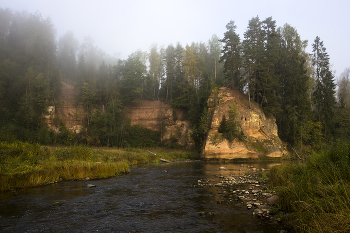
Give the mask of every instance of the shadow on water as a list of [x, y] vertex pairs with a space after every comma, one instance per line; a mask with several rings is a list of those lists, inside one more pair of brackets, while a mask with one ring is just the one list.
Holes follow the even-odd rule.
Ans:
[[[47, 186], [2, 193], [0, 199], [0, 232], [278, 232], [283, 228], [269, 220], [264, 220], [253, 216], [252, 211], [236, 201], [228, 202], [229, 195], [225, 196], [215, 187], [194, 187], [199, 179], [214, 180], [219, 176], [237, 175], [244, 172], [250, 167], [269, 169], [274, 163], [224, 164], [226, 170], [219, 170], [220, 164], [201, 162], [183, 162], [163, 164], [147, 164], [134, 166], [129, 174], [108, 179], [64, 182]], [[97, 187], [88, 188], [86, 184], [93, 184]], [[217, 199], [225, 200], [218, 204]]]

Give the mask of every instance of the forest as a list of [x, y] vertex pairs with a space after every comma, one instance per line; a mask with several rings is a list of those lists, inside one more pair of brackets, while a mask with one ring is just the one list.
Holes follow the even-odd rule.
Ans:
[[[123, 107], [140, 99], [159, 100], [169, 103], [172, 107], [183, 109], [192, 128], [192, 138], [197, 149], [201, 148], [206, 130], [207, 110], [207, 100], [213, 88], [223, 86], [229, 86], [247, 94], [250, 100], [257, 102], [266, 115], [275, 116], [280, 138], [289, 146], [301, 150], [305, 145], [314, 147], [339, 140], [348, 140], [350, 136], [350, 86], [349, 79], [350, 69], [346, 69], [336, 80], [329, 63], [329, 56], [321, 39], [317, 37], [311, 42], [313, 49], [311, 55], [305, 51], [308, 41], [302, 40], [296, 28], [288, 24], [277, 26], [276, 21], [270, 17], [262, 20], [257, 16], [250, 19], [242, 39], [237, 33], [234, 21], [227, 22], [225, 35], [214, 35], [205, 42], [194, 42], [184, 46], [180, 42], [166, 46], [151, 45], [149, 51], [136, 51], [123, 60], [112, 57], [95, 45], [92, 37], [87, 37], [81, 42], [76, 39], [73, 32], [69, 31], [57, 39], [55, 27], [49, 19], [43, 19], [39, 12], [34, 14], [13, 12], [8, 9], [0, 9], [0, 141], [13, 142], [17, 140], [47, 145], [54, 144], [77, 144], [122, 147], [162, 146], [159, 132], [132, 125], [123, 112]], [[49, 105], [59, 105], [57, 98], [60, 92], [61, 81], [73, 83], [79, 90], [79, 103], [85, 110], [84, 124], [86, 131], [78, 135], [68, 131], [62, 119], [55, 119], [55, 123], [60, 129], [60, 134], [52, 133], [43, 122], [43, 114]], [[143, 141], [143, 135], [150, 135]]]
[[[50, 19], [45, 19], [38, 13], [22, 13], [0, 8], [0, 179], [0, 191], [36, 186], [64, 180], [105, 178], [129, 172], [129, 165], [140, 163], [159, 162], [160, 157], [171, 160], [198, 159], [208, 127], [208, 110], [207, 101], [212, 91], [219, 87], [225, 86], [241, 91], [262, 108], [265, 114], [276, 119], [279, 136], [292, 156], [305, 161], [281, 166], [276, 166], [266, 173], [259, 173], [280, 198], [279, 202], [269, 210], [296, 232], [350, 232], [350, 66], [337, 77], [331, 69], [330, 59], [323, 41], [318, 36], [311, 41], [303, 40], [295, 28], [287, 23], [280, 27], [272, 17], [261, 19], [257, 16], [250, 19], [242, 38], [237, 34], [235, 21], [228, 21], [224, 35], [214, 35], [205, 42], [194, 42], [183, 46], [180, 42], [166, 46], [151, 45], [149, 51], [136, 51], [123, 60], [109, 55], [97, 47], [90, 35], [80, 42], [70, 30], [58, 38], [55, 27]], [[185, 113], [184, 118], [190, 123], [194, 148], [184, 149], [175, 144], [166, 144], [161, 141], [161, 128], [152, 130], [131, 123], [124, 111], [127, 106], [142, 99], [163, 101]], [[63, 81], [74, 85], [78, 92], [77, 106], [84, 108], [84, 131], [76, 135], [68, 130], [63, 119], [53, 118], [53, 124], [59, 129], [59, 133], [50, 130], [44, 120], [44, 115], [49, 106], [59, 106], [63, 104], [59, 100]], [[220, 127], [220, 132], [225, 132], [231, 142], [229, 127]], [[309, 42], [312, 46], [312, 53], [305, 52]], [[152, 147], [152, 153], [147, 150]]]

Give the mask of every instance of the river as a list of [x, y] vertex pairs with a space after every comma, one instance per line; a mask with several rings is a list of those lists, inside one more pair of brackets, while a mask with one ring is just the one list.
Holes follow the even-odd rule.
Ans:
[[[198, 180], [210, 180], [219, 182], [219, 176], [237, 176], [244, 173], [248, 166], [267, 169], [274, 165], [268, 162], [239, 164], [231, 163], [223, 164], [195, 161], [158, 164], [146, 164], [133, 166], [129, 174], [107, 179], [84, 181], [69, 181], [45, 186], [0, 193], [0, 232], [157, 232], [260, 232], [279, 232], [283, 229], [281, 225], [272, 220], [261, 219], [253, 215], [253, 211], [230, 195], [232, 188], [228, 187], [223, 191], [217, 187], [197, 187]], [[219, 170], [219, 166], [224, 166], [227, 170]], [[87, 187], [89, 183], [97, 187]]]

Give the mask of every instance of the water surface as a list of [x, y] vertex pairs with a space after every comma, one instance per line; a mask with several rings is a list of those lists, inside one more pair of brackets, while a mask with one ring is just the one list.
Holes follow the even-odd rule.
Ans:
[[[253, 166], [257, 168], [269, 168], [274, 164], [268, 163], [225, 164], [198, 162], [183, 162], [164, 164], [150, 164], [133, 166], [129, 174], [107, 179], [84, 181], [72, 181], [28, 189], [12, 191], [0, 194], [0, 232], [262, 232], [279, 232], [283, 227], [270, 220], [265, 220], [253, 216], [252, 212], [239, 202], [235, 201], [228, 201], [230, 195], [225, 196], [217, 187], [194, 187], [200, 179], [216, 180], [220, 175], [227, 176], [236, 176], [244, 173], [248, 166]], [[93, 184], [97, 186], [89, 189], [86, 184]], [[51, 206], [56, 202], [61, 202], [61, 206]], [[219, 170], [219, 166], [225, 166], [227, 170]], [[227, 188], [227, 193], [229, 193], [232, 188]], [[218, 200], [223, 200], [218, 204]]]

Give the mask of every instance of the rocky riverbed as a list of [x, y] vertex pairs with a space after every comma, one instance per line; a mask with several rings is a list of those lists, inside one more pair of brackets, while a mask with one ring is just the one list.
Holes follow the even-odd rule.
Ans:
[[[236, 203], [239, 208], [246, 208], [251, 210], [251, 214], [257, 217], [272, 221], [276, 224], [281, 224], [283, 218], [286, 217], [284, 213], [278, 210], [277, 205], [279, 198], [274, 191], [267, 188], [267, 181], [264, 173], [268, 172], [268, 169], [261, 168], [261, 169], [249, 165], [239, 164], [234, 168], [227, 169], [225, 166], [217, 166], [217, 174], [214, 174], [213, 179], [202, 179], [198, 180], [194, 187], [202, 189], [208, 189], [217, 200], [217, 204]], [[213, 215], [216, 213], [206, 213], [202, 212], [198, 214], [204, 215], [205, 214]], [[220, 174], [224, 171], [226, 175]], [[284, 229], [280, 232], [286, 232]]]

